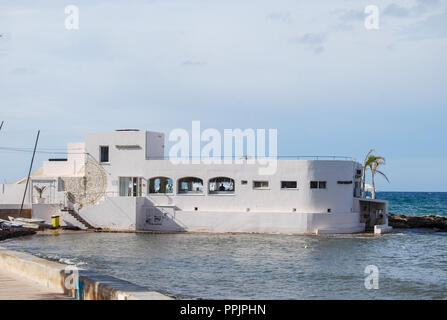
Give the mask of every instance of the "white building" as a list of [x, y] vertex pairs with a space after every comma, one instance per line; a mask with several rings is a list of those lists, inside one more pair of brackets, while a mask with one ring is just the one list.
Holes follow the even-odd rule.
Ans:
[[[259, 175], [258, 166], [246, 159], [237, 164], [176, 164], [164, 159], [164, 134], [137, 130], [119, 130], [105, 133], [87, 133], [85, 143], [69, 143], [67, 159], [51, 159], [32, 174], [26, 200], [32, 207], [32, 216], [49, 219], [52, 214], [60, 213], [64, 224], [117, 230], [183, 231], [198, 232], [244, 232], [298, 234], [317, 233], [355, 233], [365, 231], [365, 227], [379, 233], [387, 231], [387, 201], [360, 199], [362, 170], [361, 165], [353, 160], [278, 160], [276, 173], [272, 175]], [[0, 206], [18, 204], [22, 201], [26, 177], [15, 184], [2, 185], [0, 191]], [[45, 200], [39, 199], [34, 186], [46, 186], [42, 196]]]

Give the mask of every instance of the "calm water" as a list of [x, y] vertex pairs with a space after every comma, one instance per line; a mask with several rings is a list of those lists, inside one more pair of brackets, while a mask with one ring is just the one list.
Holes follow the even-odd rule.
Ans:
[[[434, 299], [447, 299], [447, 233], [437, 233], [426, 230], [397, 230], [392, 234], [376, 237], [365, 237], [349, 235], [319, 236], [198, 234], [122, 234], [100, 233], [54, 235], [38, 235], [8, 240], [0, 245], [32, 253], [41, 257], [94, 270], [146, 286], [151, 289], [182, 298], [235, 299]], [[380, 198], [390, 200], [390, 211], [397, 213], [414, 214], [435, 214], [446, 215], [446, 194], [422, 194], [380, 193]], [[365, 276], [364, 271], [369, 264], [379, 267], [379, 290], [366, 290], [364, 284]]]
[[[44, 258], [75, 264], [137, 283], [157, 291], [184, 298], [235, 299], [361, 299], [381, 298], [386, 299], [447, 299], [447, 233], [397, 231], [393, 234], [379, 237], [333, 236], [242, 235], [180, 234], [122, 234], [100, 233], [31, 236], [7, 241], [0, 245], [36, 254]], [[364, 284], [364, 268], [372, 264], [379, 268], [379, 290], [366, 290]]]

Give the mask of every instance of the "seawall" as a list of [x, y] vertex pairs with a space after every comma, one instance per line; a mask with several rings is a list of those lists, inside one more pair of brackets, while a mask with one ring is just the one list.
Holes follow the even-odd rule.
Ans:
[[74, 267], [39, 258], [27, 253], [9, 250], [0, 246], [0, 268], [15, 274], [20, 277], [25, 277], [45, 287], [57, 290], [59, 292], [83, 300], [172, 300], [172, 298], [162, 294], [123, 280], [109, 276], [97, 274], [94, 272], [78, 269], [73, 272]]

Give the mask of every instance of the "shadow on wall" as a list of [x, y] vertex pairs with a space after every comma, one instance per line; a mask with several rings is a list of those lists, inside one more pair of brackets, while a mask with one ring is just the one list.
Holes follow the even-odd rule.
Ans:
[[141, 198], [144, 199], [137, 208], [137, 230], [157, 231], [172, 232], [186, 232], [187, 230], [186, 225], [176, 218], [176, 210], [179, 210], [179, 208], [175, 206], [169, 205], [159, 205], [155, 203], [151, 200], [147, 198]]

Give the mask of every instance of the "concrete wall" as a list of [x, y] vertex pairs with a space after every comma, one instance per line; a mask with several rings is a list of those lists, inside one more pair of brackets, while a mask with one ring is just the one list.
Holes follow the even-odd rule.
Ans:
[[30, 205], [24, 205], [24, 208], [22, 208], [22, 212], [20, 214], [20, 205], [0, 205], [0, 219], [7, 220], [9, 220], [9, 217], [16, 217], [31, 218], [31, 209]]
[[[141, 230], [164, 231], [210, 232], [215, 233], [227, 232], [258, 233], [303, 234], [316, 233], [320, 230], [326, 230], [330, 233], [343, 233], [364, 232], [364, 224], [360, 223], [358, 213], [336, 214], [326, 214], [263, 212], [232, 213], [226, 212], [199, 212], [177, 211], [173, 214], [164, 214], [167, 212], [163, 210], [158, 211], [149, 210], [141, 215], [147, 219], [142, 219], [142, 224], [138, 226]], [[156, 219], [148, 218], [151, 214], [160, 217]]]
[[[241, 164], [180, 164], [176, 165], [167, 160], [146, 160], [147, 152], [143, 147], [149, 142], [146, 133], [141, 131], [121, 132], [92, 133], [86, 135], [86, 150], [99, 160], [99, 147], [104, 144], [109, 146], [109, 163], [102, 165], [107, 174], [107, 191], [109, 195], [119, 195], [119, 177], [141, 177], [143, 181], [143, 196], [148, 195], [152, 201], [161, 204], [174, 203], [180, 210], [192, 210], [196, 207], [206, 211], [219, 210], [223, 208], [228, 211], [244, 211], [248, 208], [253, 211], [266, 211], [291, 212], [296, 208], [296, 212], [309, 213], [327, 213], [329, 208], [332, 213], [345, 213], [354, 211], [354, 186], [356, 181], [360, 181], [354, 174], [359, 165], [354, 161], [291, 160], [279, 160], [277, 170], [274, 175], [259, 175], [259, 164], [249, 164], [246, 160]], [[170, 194], [166, 195], [148, 194], [149, 179], [158, 176], [163, 176], [173, 179], [176, 192], [178, 179], [185, 177], [192, 176], [202, 179], [204, 183], [204, 193], [200, 195], [184, 194]], [[220, 176], [232, 178], [235, 182], [235, 191], [234, 195], [208, 194], [208, 183], [209, 179]], [[299, 182], [297, 190], [281, 190], [280, 186], [281, 180], [290, 180]], [[253, 190], [253, 180], [268, 180], [271, 187], [267, 190]], [[311, 180], [322, 181], [327, 181], [327, 189], [310, 189]], [[116, 148], [120, 145], [139, 145], [141, 149], [129, 148], [131, 149]], [[352, 184], [337, 184], [337, 181], [352, 181]], [[242, 186], [241, 180], [247, 180], [248, 184]], [[147, 145], [145, 149], [150, 149], [151, 145]], [[157, 142], [156, 147], [161, 143]]]
[[364, 224], [360, 223], [359, 213], [332, 214], [328, 213], [255, 212], [200, 211], [190, 211], [176, 210], [175, 206], [156, 206], [146, 197], [119, 197], [117, 198], [110, 198], [95, 205], [81, 210], [80, 215], [96, 227], [113, 230], [141, 230], [167, 232], [217, 232], [271, 233], [296, 234], [316, 233], [320, 230], [325, 230], [329, 233], [341, 233], [364, 232]]
[[[276, 175], [264, 176], [258, 174], [258, 166], [249, 164], [217, 165], [175, 165], [167, 160], [147, 160], [139, 161], [129, 158], [130, 154], [126, 152], [111, 155], [111, 164], [103, 166], [108, 176], [107, 191], [109, 195], [119, 195], [119, 177], [142, 177], [143, 196], [147, 195], [153, 203], [164, 204], [174, 204], [180, 209], [188, 211], [198, 208], [205, 211], [221, 210], [242, 212], [246, 210], [272, 212], [328, 213], [329, 208], [331, 213], [345, 213], [354, 211], [354, 200], [353, 193], [354, 183], [353, 170], [355, 163], [350, 161], [325, 161], [279, 160]], [[209, 194], [208, 189], [208, 180], [218, 176], [233, 178], [235, 183], [235, 194]], [[178, 179], [190, 176], [202, 179], [204, 184], [204, 192], [200, 194], [177, 194]], [[172, 179], [174, 183], [174, 194], [148, 194], [149, 179], [158, 176], [164, 176]], [[265, 190], [255, 190], [252, 183], [256, 180], [269, 180], [269, 188]], [[311, 180], [322, 181], [327, 181], [327, 189], [310, 189]], [[281, 189], [281, 181], [297, 181], [298, 189]], [[353, 184], [338, 184], [337, 181], [353, 181]], [[242, 184], [242, 180], [247, 180], [247, 184]]]
[[68, 154], [67, 157], [67, 161], [45, 161], [43, 164], [43, 171], [46, 176], [51, 176], [55, 177], [64, 176], [82, 176], [84, 172], [82, 170], [84, 166], [85, 162], [85, 142], [78, 142], [76, 143], [68, 143], [67, 150]]
[[78, 212], [84, 219], [95, 227], [100, 228], [118, 230], [135, 230], [136, 226], [137, 198], [131, 197], [116, 197], [112, 198], [106, 198], [96, 205], [90, 205], [83, 208]]
[[164, 142], [165, 137], [163, 133], [153, 132], [146, 131], [146, 159], [163, 159], [165, 151], [164, 148], [165, 147]]
[[0, 268], [16, 274], [17, 276], [26, 278], [38, 283], [42, 286], [54, 289], [61, 293], [84, 300], [172, 300], [172, 298], [153, 291], [149, 291], [145, 288], [129, 282], [109, 276], [101, 275], [80, 269], [77, 269], [78, 273], [78, 277], [74, 277], [73, 268], [69, 266], [58, 263], [45, 260], [26, 253], [9, 250], [0, 247]]
[[[56, 204], [33, 204], [32, 207], [32, 216], [33, 218], [44, 219], [46, 223], [51, 224], [52, 222], [51, 216], [56, 214], [60, 215], [60, 206]], [[62, 219], [60, 222], [62, 226], [66, 225], [63, 221]]]
[[[21, 204], [22, 202], [23, 196], [25, 189], [25, 183], [21, 184], [0, 184], [0, 204]], [[26, 194], [25, 199], [25, 203], [30, 204], [31, 200], [30, 185], [28, 185], [27, 193]]]

